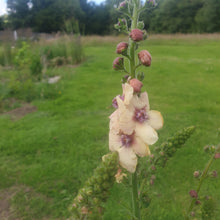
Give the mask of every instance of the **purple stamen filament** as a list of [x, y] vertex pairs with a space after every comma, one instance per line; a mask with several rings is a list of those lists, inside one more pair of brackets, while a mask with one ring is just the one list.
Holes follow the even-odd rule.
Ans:
[[133, 134], [129, 135], [123, 134], [121, 136], [121, 141], [123, 146], [128, 147], [130, 147], [133, 141], [134, 134], [133, 136]]
[[135, 109], [134, 118], [134, 120], [139, 122], [142, 123], [148, 119], [149, 119], [149, 115], [148, 117], [146, 110], [146, 107], [145, 107], [141, 109]]

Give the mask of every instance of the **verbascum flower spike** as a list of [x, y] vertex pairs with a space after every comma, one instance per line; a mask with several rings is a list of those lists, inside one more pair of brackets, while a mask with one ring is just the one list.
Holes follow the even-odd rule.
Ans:
[[[141, 157], [145, 156], [150, 155], [150, 150], [148, 146], [153, 144], [158, 140], [158, 136], [156, 130], [160, 129], [163, 125], [163, 119], [159, 111], [151, 110], [150, 109], [147, 92], [145, 92], [138, 95], [134, 92], [134, 88], [126, 82], [123, 86], [123, 100], [118, 96], [116, 97], [118, 108], [110, 117], [109, 147], [110, 151], [118, 151], [119, 155], [119, 161], [121, 166], [129, 171], [129, 172], [134, 173], [136, 169], [137, 161], [137, 155]], [[137, 90], [140, 91], [140, 88]]]
[[108, 198], [110, 193], [110, 189], [111, 189], [115, 181], [115, 176], [117, 172], [118, 168], [118, 152], [114, 152], [106, 155], [102, 157], [102, 163], [96, 168], [92, 177], [88, 179], [83, 188], [80, 189], [77, 196], [76, 196], [70, 209], [73, 214], [74, 219], [100, 219], [103, 213], [104, 209], [102, 205]]

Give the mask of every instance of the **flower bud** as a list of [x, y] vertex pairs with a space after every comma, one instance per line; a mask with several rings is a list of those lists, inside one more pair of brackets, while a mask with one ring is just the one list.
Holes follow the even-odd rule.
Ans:
[[120, 3], [118, 9], [120, 10], [121, 9], [125, 9], [127, 5], [127, 3], [128, 2], [124, 1]]
[[190, 192], [189, 193], [192, 198], [198, 198], [198, 195], [196, 191], [194, 190], [190, 190]]
[[117, 57], [113, 62], [113, 68], [116, 70], [123, 70], [124, 68], [124, 59], [120, 57]]
[[128, 43], [124, 42], [122, 42], [118, 44], [116, 49], [116, 53], [118, 54], [122, 54], [127, 51], [128, 45]]
[[154, 185], [154, 180], [152, 179], [150, 179], [150, 184], [153, 185]]
[[212, 177], [216, 178], [218, 175], [217, 171], [216, 170], [212, 171], [212, 175], [211, 173]]
[[137, 79], [133, 78], [135, 79], [131, 79], [129, 82], [130, 86], [132, 86], [134, 91], [134, 92], [139, 93], [140, 92], [143, 85], [143, 83]]
[[156, 167], [154, 166], [151, 167], [152, 170], [156, 170]]
[[144, 22], [143, 21], [139, 21], [137, 25], [138, 29], [143, 30], [144, 28]]
[[199, 171], [195, 171], [193, 175], [195, 178], [198, 178], [200, 175]]
[[214, 157], [214, 159], [219, 159], [220, 157], [220, 153], [216, 153]]
[[124, 75], [122, 78], [122, 82], [123, 84], [127, 82], [129, 77], [129, 75]]
[[189, 214], [193, 217], [195, 216], [195, 212], [193, 211]]
[[201, 203], [201, 201], [200, 200], [196, 200], [195, 204], [198, 205], [202, 204]]
[[139, 52], [138, 55], [140, 62], [145, 66], [150, 66], [151, 64], [151, 59], [152, 59], [150, 54], [147, 50], [143, 50]]
[[130, 36], [134, 42], [135, 41], [138, 42], [143, 40], [144, 38], [143, 34], [144, 34], [142, 30], [138, 29], [133, 29], [132, 31], [131, 29]]

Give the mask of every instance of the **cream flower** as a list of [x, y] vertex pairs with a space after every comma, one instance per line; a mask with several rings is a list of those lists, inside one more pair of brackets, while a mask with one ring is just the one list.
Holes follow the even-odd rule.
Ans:
[[150, 154], [149, 145], [153, 144], [158, 140], [158, 136], [155, 130], [161, 128], [163, 125], [163, 119], [159, 111], [150, 110], [148, 96], [146, 92], [140, 94], [139, 96], [133, 92], [133, 88], [128, 84], [123, 84], [123, 93], [124, 97], [123, 101], [120, 97], [116, 97], [118, 108], [110, 117], [109, 147], [111, 151], [118, 151], [120, 164], [131, 173], [135, 172], [137, 163], [137, 158], [136, 154], [141, 157], [146, 156]]

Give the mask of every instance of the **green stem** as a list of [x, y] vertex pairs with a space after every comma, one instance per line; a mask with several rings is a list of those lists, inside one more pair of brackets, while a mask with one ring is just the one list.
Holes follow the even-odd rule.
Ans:
[[[130, 62], [130, 68], [131, 78], [135, 78], [135, 69], [136, 65], [135, 60], [135, 52], [136, 42], [134, 42], [130, 37], [129, 41], [130, 49], [130, 59], [129, 64]], [[139, 15], [138, 11], [140, 3], [139, 4], [139, 0], [137, 0], [137, 2], [134, 1], [133, 15], [132, 17], [131, 30], [137, 28], [137, 26]]]
[[[200, 179], [199, 184], [196, 191], [198, 195], [199, 193], [199, 192], [201, 188], [202, 184], [206, 177], [210, 167], [212, 164], [214, 160], [214, 155], [213, 155], [206, 166]], [[192, 200], [187, 213], [186, 219], [189, 219], [190, 212], [191, 212], [193, 208], [196, 201], [195, 197], [193, 200], [192, 198]]]
[[132, 219], [134, 220], [141, 220], [140, 209], [139, 205], [138, 190], [137, 174], [136, 170], [134, 174], [132, 174], [132, 199], [133, 213], [135, 217], [135, 218]]

